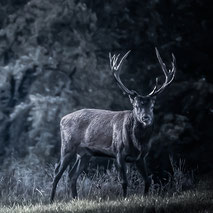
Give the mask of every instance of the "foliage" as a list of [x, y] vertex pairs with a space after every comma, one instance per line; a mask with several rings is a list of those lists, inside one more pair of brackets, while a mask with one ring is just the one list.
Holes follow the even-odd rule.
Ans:
[[[29, 154], [29, 149], [35, 148], [34, 150], [40, 153], [41, 160], [49, 157], [54, 153], [54, 149], [59, 147], [59, 122], [61, 117], [71, 111], [84, 105], [89, 106], [103, 105], [104, 106], [110, 105], [112, 98], [103, 97], [102, 95], [109, 85], [110, 81], [105, 73], [108, 72], [105, 66], [101, 66], [103, 75], [99, 76], [100, 68], [97, 68], [97, 59], [95, 53], [95, 45], [92, 40], [92, 36], [95, 30], [95, 26], [97, 18], [95, 14], [82, 3], [75, 4], [74, 1], [57, 1], [53, 3], [50, 1], [30, 1], [15, 13], [8, 16], [4, 23], [6, 27], [1, 29], [0, 36], [2, 39], [2, 43], [7, 42], [0, 54], [5, 58], [7, 53], [11, 53], [8, 61], [5, 59], [0, 70], [1, 76], [0, 96], [1, 102], [0, 107], [2, 116], [1, 117], [3, 125], [1, 132], [2, 136], [0, 142], [4, 150], [2, 153], [3, 157], [14, 151], [17, 156], [23, 157]], [[92, 98], [93, 95], [97, 97], [95, 102]], [[105, 84], [102, 89], [96, 89]], [[71, 78], [75, 73], [75, 79]], [[79, 92], [83, 98], [79, 98]]]

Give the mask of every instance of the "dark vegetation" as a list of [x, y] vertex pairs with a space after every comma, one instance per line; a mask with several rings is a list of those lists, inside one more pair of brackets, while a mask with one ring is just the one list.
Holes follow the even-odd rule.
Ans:
[[[8, 190], [12, 187], [19, 186], [9, 184], [23, 182], [30, 186], [33, 182], [24, 180], [20, 176], [26, 177], [35, 175], [36, 181], [48, 181], [39, 184], [48, 188], [52, 178], [52, 169], [48, 165], [56, 162], [59, 155], [60, 146], [59, 123], [61, 117], [68, 113], [81, 108], [99, 108], [117, 110], [130, 109], [128, 97], [123, 96], [116, 84], [109, 69], [108, 52], [123, 53], [130, 49], [132, 50], [121, 76], [127, 86], [140, 92], [148, 93], [155, 83], [155, 77], [162, 74], [153, 48], [157, 46], [165, 62], [171, 61], [170, 57], [173, 52], [177, 60], [177, 74], [174, 82], [167, 90], [158, 97], [155, 113], [155, 130], [151, 140], [152, 146], [148, 161], [155, 183], [160, 184], [174, 172], [173, 165], [184, 159], [186, 171], [193, 171], [198, 177], [213, 170], [213, 136], [212, 132], [213, 120], [213, 80], [211, 76], [213, 68], [212, 59], [213, 38], [212, 18], [210, 1], [192, 0], [183, 1], [177, 0], [168, 1], [164, 0], [125, 0], [121, 1], [75, 0], [9, 0], [0, 0], [0, 183], [1, 199], [7, 195], [1, 192], [8, 183]], [[32, 187], [34, 193], [42, 194], [41, 190]], [[171, 164], [171, 157], [175, 163]], [[13, 183], [12, 178], [17, 178]], [[17, 194], [24, 192], [19, 192], [17, 187]]]

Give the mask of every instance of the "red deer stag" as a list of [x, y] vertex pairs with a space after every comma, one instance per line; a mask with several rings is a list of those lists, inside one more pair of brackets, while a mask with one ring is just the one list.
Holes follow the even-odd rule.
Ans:
[[71, 189], [73, 198], [77, 197], [76, 182], [80, 174], [87, 166], [92, 156], [99, 156], [116, 159], [118, 169], [122, 182], [123, 196], [126, 196], [127, 192], [127, 180], [125, 168], [125, 162], [134, 162], [136, 165], [145, 182], [145, 193], [147, 193], [150, 185], [150, 180], [147, 173], [146, 161], [146, 157], [148, 153], [148, 142], [152, 132], [154, 115], [152, 114], [156, 96], [160, 93], [173, 81], [176, 71], [174, 54], [172, 54], [173, 61], [171, 70], [167, 70], [166, 66], [163, 62], [156, 47], [156, 54], [159, 62], [165, 76], [165, 82], [160, 86], [158, 83], [158, 78], [156, 78], [156, 84], [152, 91], [148, 95], [144, 96], [139, 94], [134, 90], [130, 90], [121, 82], [120, 75], [121, 65], [130, 52], [129, 50], [119, 61], [119, 56], [109, 54], [110, 66], [116, 81], [119, 86], [128, 96], [134, 110], [118, 111], [114, 111], [95, 109], [84, 109], [74, 112], [63, 117], [60, 122], [61, 136], [61, 158], [55, 170], [55, 174], [53, 182], [50, 201], [53, 202], [57, 185], [57, 184], [66, 168], [75, 158], [75, 162], [69, 172], [69, 176], [71, 185]]

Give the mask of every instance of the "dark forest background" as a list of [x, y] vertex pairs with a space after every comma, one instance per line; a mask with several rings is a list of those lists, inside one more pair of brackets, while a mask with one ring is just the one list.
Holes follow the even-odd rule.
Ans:
[[115, 82], [109, 67], [108, 53], [124, 53], [130, 49], [132, 50], [123, 69], [121, 77], [128, 87], [144, 94], [150, 91], [153, 87], [156, 76], [163, 76], [153, 48], [158, 47], [161, 55], [166, 64], [171, 67], [171, 52], [176, 56], [177, 64], [177, 74], [173, 84], [158, 97], [155, 109], [155, 128], [152, 140], [152, 146], [149, 158], [150, 169], [158, 176], [164, 176], [164, 170], [170, 169], [169, 155], [176, 159], [185, 159], [186, 167], [204, 173], [213, 169], [213, 136], [212, 132], [213, 122], [213, 78], [211, 78], [213, 68], [212, 57], [213, 42], [212, 13], [209, 1], [193, 0], [122, 0], [118, 1], [80, 0], [0, 0], [0, 169], [11, 167], [15, 159], [33, 165], [55, 163], [59, 156], [60, 147], [59, 120], [66, 114], [82, 108], [96, 108], [116, 110], [131, 109], [128, 98], [122, 94]]

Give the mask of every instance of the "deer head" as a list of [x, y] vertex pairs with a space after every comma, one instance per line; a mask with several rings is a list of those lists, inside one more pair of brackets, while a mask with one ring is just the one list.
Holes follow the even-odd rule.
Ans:
[[112, 56], [109, 52], [110, 66], [114, 76], [117, 83], [124, 93], [128, 95], [131, 103], [133, 107], [133, 114], [137, 121], [143, 124], [144, 128], [145, 127], [152, 125], [154, 117], [153, 112], [156, 96], [162, 92], [173, 80], [175, 76], [176, 71], [175, 62], [175, 57], [172, 53], [173, 62], [172, 60], [172, 69], [167, 70], [166, 66], [163, 62], [157, 49], [158, 48], [155, 48], [156, 52], [156, 55], [161, 66], [163, 72], [165, 76], [165, 80], [163, 84], [161, 85], [158, 84], [158, 78], [156, 78], [156, 83], [152, 91], [147, 95], [141, 95], [137, 92], [134, 90], [129, 90], [122, 82], [120, 78], [120, 73], [123, 62], [130, 52], [130, 50], [119, 60], [120, 54]]

